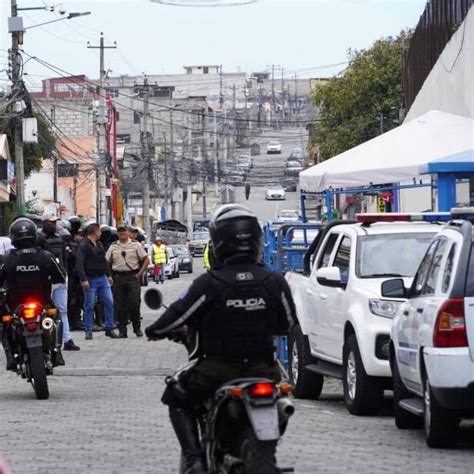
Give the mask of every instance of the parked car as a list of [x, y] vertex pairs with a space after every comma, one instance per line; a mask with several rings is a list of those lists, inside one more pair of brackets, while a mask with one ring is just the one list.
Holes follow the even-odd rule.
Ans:
[[169, 279], [178, 278], [180, 277], [179, 268], [179, 262], [178, 257], [174, 250], [173, 246], [167, 246], [168, 261], [165, 265], [165, 276]]
[[444, 448], [453, 446], [456, 442], [456, 433], [461, 418], [474, 417], [474, 226], [474, 208], [467, 210], [456, 210], [456, 214], [463, 214], [471, 220], [453, 220], [438, 234], [429, 247], [410, 287], [406, 288], [403, 279], [388, 280], [382, 284], [382, 296], [398, 301], [407, 298], [400, 306], [393, 321], [390, 346], [390, 362], [393, 374], [394, 410], [396, 426], [401, 429], [423, 427], [427, 443], [431, 447]]
[[225, 183], [234, 186], [243, 186], [245, 182], [245, 180], [243, 176], [239, 175], [230, 175], [225, 179]]
[[277, 141], [272, 141], [268, 143], [267, 148], [267, 154], [281, 154], [282, 150], [282, 145]]
[[193, 273], [193, 258], [189, 249], [187, 245], [173, 245], [172, 248], [176, 257], [177, 255], [179, 271], [185, 271], [188, 273]]
[[296, 178], [292, 177], [286, 177], [280, 179], [280, 183], [283, 187], [285, 191], [290, 192], [296, 192], [297, 190], [297, 186], [298, 182]]
[[285, 175], [288, 176], [298, 176], [300, 172], [304, 170], [303, 166], [297, 161], [288, 161], [286, 165], [285, 171]]
[[290, 154], [288, 161], [292, 160], [295, 161], [301, 161], [305, 159], [305, 156], [302, 149], [300, 148], [294, 148]]
[[300, 215], [298, 210], [279, 210], [277, 213], [276, 220], [282, 222], [298, 222], [300, 219]]
[[399, 220], [406, 217], [382, 215], [358, 215], [358, 222], [336, 222], [329, 224], [318, 234], [313, 255], [313, 264], [310, 276], [288, 271], [286, 275], [296, 306], [298, 323], [290, 332], [288, 344], [290, 381], [294, 385], [296, 397], [317, 399], [321, 393], [325, 375], [343, 379], [344, 402], [349, 411], [355, 415], [376, 414], [382, 405], [384, 389], [391, 389], [391, 372], [389, 364], [388, 350], [392, 320], [401, 302], [384, 299], [380, 291], [381, 283], [394, 275], [410, 280], [414, 276], [426, 250], [439, 229], [439, 224], [424, 222], [377, 222], [381, 219]]
[[193, 232], [191, 241], [189, 243], [189, 250], [193, 257], [199, 256], [203, 256], [205, 248], [209, 241], [210, 237], [208, 231], [200, 231], [196, 232]]
[[272, 184], [267, 186], [265, 195], [265, 199], [268, 200], [285, 200], [285, 191], [283, 187], [281, 185], [277, 184]]
[[245, 154], [241, 155], [239, 155], [237, 160], [239, 164], [243, 164], [247, 165], [250, 170], [253, 166], [253, 161], [251, 155]]

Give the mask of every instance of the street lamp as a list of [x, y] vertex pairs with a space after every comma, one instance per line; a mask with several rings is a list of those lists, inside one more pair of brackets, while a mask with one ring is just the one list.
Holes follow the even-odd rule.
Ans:
[[79, 17], [84, 16], [90, 15], [92, 13], [89, 11], [87, 12], [72, 12], [67, 15], [67, 16], [53, 20], [44, 23], [38, 24], [37, 24], [24, 28], [24, 31], [34, 28], [57, 22], [64, 20], [67, 20]]

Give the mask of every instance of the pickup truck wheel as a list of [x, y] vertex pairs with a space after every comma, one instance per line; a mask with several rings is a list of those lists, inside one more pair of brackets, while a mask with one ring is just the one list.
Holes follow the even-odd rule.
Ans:
[[424, 387], [424, 428], [427, 445], [433, 448], [446, 448], [453, 447], [456, 443], [456, 435], [459, 419], [455, 412], [451, 411], [440, 406], [433, 394], [428, 378], [426, 376]]
[[377, 414], [383, 402], [383, 387], [375, 377], [368, 376], [364, 368], [357, 342], [356, 335], [350, 335], [343, 348], [343, 382], [344, 398], [346, 406], [351, 414], [359, 416], [372, 415]]
[[406, 388], [401, 379], [396, 358], [395, 356], [392, 364], [393, 386], [394, 418], [397, 428], [402, 429], [421, 429], [423, 426], [423, 419], [405, 410], [398, 405], [401, 400], [413, 398], [413, 396]]
[[324, 380], [324, 376], [307, 370], [306, 366], [315, 362], [310, 352], [309, 343], [307, 339], [303, 334], [298, 324], [291, 329], [288, 340], [289, 377], [290, 381], [294, 388], [293, 394], [296, 398], [307, 399], [311, 399], [315, 400], [319, 398], [323, 387]]

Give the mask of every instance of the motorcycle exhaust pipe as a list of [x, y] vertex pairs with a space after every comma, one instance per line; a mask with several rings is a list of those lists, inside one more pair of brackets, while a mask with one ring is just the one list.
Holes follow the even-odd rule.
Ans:
[[278, 414], [280, 423], [281, 424], [286, 423], [290, 417], [294, 414], [295, 410], [295, 408], [290, 399], [286, 398], [282, 398], [277, 401]]
[[53, 328], [54, 322], [53, 318], [47, 317], [42, 320], [42, 328], [47, 331], [49, 331]]

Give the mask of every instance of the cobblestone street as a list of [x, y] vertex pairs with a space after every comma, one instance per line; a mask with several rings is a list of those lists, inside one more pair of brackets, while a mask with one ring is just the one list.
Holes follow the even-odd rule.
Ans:
[[[164, 473], [177, 472], [179, 451], [167, 416], [167, 410], [160, 402], [164, 377], [186, 360], [183, 347], [167, 341], [152, 343], [133, 336], [126, 340], [110, 340], [100, 333], [91, 341], [84, 341], [82, 333], [74, 333], [76, 341], [82, 348], [79, 353], [66, 353], [66, 367], [57, 369], [54, 376], [49, 378], [51, 397], [46, 401], [37, 401], [30, 386], [14, 374], [0, 372], [0, 427], [0, 451], [14, 473], [140, 473]], [[427, 449], [421, 431], [398, 431], [387, 408], [385, 416], [362, 418], [350, 416], [342, 403], [342, 389], [338, 381], [329, 381], [320, 402], [296, 401], [297, 411], [277, 452], [281, 467], [293, 466], [297, 473], [330, 471], [337, 472], [472, 472], [474, 457], [473, 428], [464, 430], [465, 441], [457, 450], [444, 451]], [[178, 280], [167, 281], [162, 287], [165, 303], [171, 302], [190, 283], [192, 275], [184, 275]], [[144, 324], [150, 323], [157, 315], [143, 308]], [[201, 260], [195, 260], [195, 269], [201, 267]], [[3, 369], [4, 359], [2, 353], [0, 360]]]

